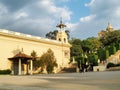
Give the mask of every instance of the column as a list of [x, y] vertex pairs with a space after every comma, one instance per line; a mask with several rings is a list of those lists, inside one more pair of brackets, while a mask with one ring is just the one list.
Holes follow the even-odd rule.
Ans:
[[32, 74], [33, 68], [33, 62], [34, 61], [30, 60], [30, 73], [32, 76], [33, 72]]
[[18, 75], [21, 75], [21, 59], [19, 59], [19, 68]]
[[47, 74], [46, 65], [43, 69], [42, 73]]

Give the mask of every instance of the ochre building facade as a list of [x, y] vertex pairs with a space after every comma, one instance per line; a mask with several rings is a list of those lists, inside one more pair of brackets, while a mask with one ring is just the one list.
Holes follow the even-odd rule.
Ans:
[[[62, 69], [61, 68], [67, 67], [69, 66], [70, 58], [70, 49], [71, 45], [68, 42], [68, 40], [67, 35], [63, 29], [64, 29], [64, 27], [60, 27], [58, 31], [57, 38], [56, 36], [57, 40], [53, 40], [30, 35], [17, 32], [15, 32], [7, 30], [0, 29], [0, 70], [11, 69], [14, 73], [13, 67], [12, 69], [13, 62], [7, 58], [13, 57], [21, 51], [21, 48], [25, 54], [30, 55], [33, 50], [37, 53], [38, 56], [40, 56], [44, 53], [47, 52], [48, 49], [51, 49], [54, 53], [55, 57], [57, 61], [58, 66], [55, 72], [57, 73], [58, 72]], [[22, 70], [21, 68], [22, 64], [22, 63], [17, 62], [19, 63], [20, 72]]]

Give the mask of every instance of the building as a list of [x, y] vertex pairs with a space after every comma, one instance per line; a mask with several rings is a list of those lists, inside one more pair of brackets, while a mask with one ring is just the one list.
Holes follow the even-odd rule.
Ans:
[[[8, 30], [0, 29], [0, 70], [10, 69], [12, 70], [14, 74], [20, 74], [18, 75], [30, 73], [32, 74], [33, 69], [32, 64], [33, 64], [30, 55], [33, 50], [40, 56], [41, 55], [49, 49], [51, 49], [54, 53], [55, 57], [57, 61], [58, 66], [55, 71], [55, 73], [59, 72], [61, 69], [62, 68], [67, 67], [69, 66], [70, 56], [70, 49], [71, 45], [68, 43], [68, 39], [66, 33], [65, 34], [65, 29], [66, 25], [64, 25], [61, 21], [59, 25], [57, 25], [57, 26], [59, 30], [58, 31], [57, 35], [56, 40], [46, 39], [48, 38], [43, 38], [36, 36], [34, 36], [17, 32], [10, 31]], [[26, 70], [27, 69], [29, 70]]]
[[106, 33], [114, 31], [114, 29], [112, 25], [111, 26], [109, 22], [108, 25], [106, 29], [106, 31], [102, 30], [98, 33], [98, 36], [99, 38], [105, 35], [106, 35]]

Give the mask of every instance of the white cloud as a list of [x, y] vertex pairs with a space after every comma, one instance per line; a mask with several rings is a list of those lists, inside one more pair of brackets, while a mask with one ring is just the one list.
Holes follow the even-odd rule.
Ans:
[[76, 29], [76, 28], [78, 24], [79, 23], [71, 23], [67, 22], [66, 25], [67, 25], [67, 29], [71, 31], [77, 30]]
[[[77, 37], [82, 38], [86, 38], [92, 36], [96, 36], [99, 31], [106, 28], [108, 22], [110, 22], [111, 23], [113, 27], [120, 27], [119, 25], [120, 21], [119, 19], [120, 15], [119, 10], [120, 12], [120, 0], [91, 0], [90, 3], [85, 4], [86, 8], [89, 8], [90, 12], [90, 14], [86, 16], [82, 17], [80, 17], [79, 22], [71, 23], [70, 24], [71, 16], [74, 15], [75, 15], [72, 11], [71, 12], [67, 6], [58, 6], [59, 4], [57, 3], [65, 3], [72, 0], [69, 0], [27, 0], [5, 0], [0, 0], [0, 28], [8, 29], [24, 33], [29, 33], [35, 35], [45, 36], [46, 33], [52, 30], [53, 30], [57, 29], [55, 27], [58, 22], [59, 24], [60, 17], [62, 17], [64, 22], [68, 22], [70, 23], [66, 23], [68, 27], [68, 31], [69, 29], [71, 31], [71, 35]], [[18, 2], [17, 3], [17, 4], [14, 3]], [[76, 11], [78, 9], [77, 7]], [[81, 0], [76, 0], [79, 1]]]
[[83, 22], [88, 22], [93, 20], [96, 16], [97, 15], [91, 15], [89, 16], [88, 16], [80, 18], [80, 21]]
[[86, 3], [85, 5], [86, 7], [89, 6], [93, 5], [95, 1], [96, 0], [91, 0], [91, 2], [90, 3]]
[[119, 18], [120, 16], [120, 7], [118, 7], [115, 11], [115, 16]]
[[15, 19], [18, 19], [27, 17], [29, 15], [25, 12], [19, 12], [21, 13], [17, 13], [15, 16]]
[[4, 16], [3, 15], [8, 13], [7, 8], [5, 6], [0, 3], [0, 16]]
[[51, 1], [53, 0], [42, 0], [38, 2], [40, 3], [36, 4], [40, 7], [38, 8], [43, 8], [47, 13], [48, 14], [53, 16], [57, 18], [59, 17], [60, 18], [61, 17], [65, 20], [70, 20], [70, 17], [72, 13], [70, 10], [69, 11], [67, 7], [57, 7], [54, 2]]
[[[36, 35], [40, 35], [40, 36], [44, 37], [47, 32], [55, 30], [56, 23], [58, 23], [60, 19], [61, 16], [64, 20], [69, 21], [72, 13], [67, 7], [61, 7], [56, 5], [56, 0], [24, 0], [25, 1], [25, 5], [22, 0], [19, 0], [17, 3], [18, 6], [16, 6], [14, 0], [12, 0], [12, 3], [8, 0], [7, 1], [3, 0], [1, 1], [0, 2], [0, 28], [8, 29], [11, 30], [20, 32], [25, 33]], [[65, 2], [64, 0], [62, 1]]]

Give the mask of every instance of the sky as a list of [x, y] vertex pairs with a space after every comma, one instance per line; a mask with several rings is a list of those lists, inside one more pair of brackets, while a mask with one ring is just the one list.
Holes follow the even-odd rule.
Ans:
[[70, 31], [70, 37], [73, 38], [85, 39], [89, 37], [95, 37], [99, 36], [96, 34], [102, 30], [105, 30], [108, 24], [108, 21], [114, 28], [115, 29], [120, 29], [120, 0], [0, 0], [0, 29], [7, 29], [13, 31], [29, 34], [36, 36], [45, 37], [45, 34], [51, 31], [57, 30], [56, 25], [58, 25], [60, 21], [61, 16], [62, 18], [63, 23], [67, 25], [67, 27], [66, 29]]

